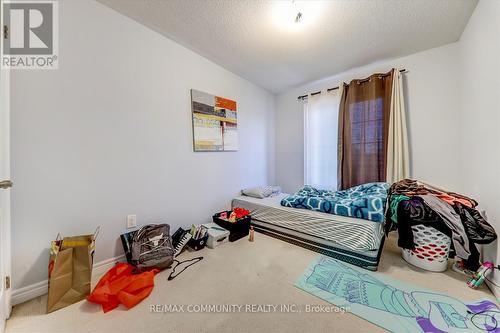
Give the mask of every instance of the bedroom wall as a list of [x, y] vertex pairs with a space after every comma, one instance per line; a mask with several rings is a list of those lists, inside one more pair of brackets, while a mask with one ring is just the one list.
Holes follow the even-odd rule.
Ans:
[[[90, 233], [98, 226], [102, 228], [97, 242], [95, 263], [123, 253], [118, 237], [125, 229], [127, 214], [137, 214], [139, 224], [150, 222], [168, 222], [174, 231], [180, 226], [210, 222], [212, 213], [229, 207], [231, 199], [241, 188], [274, 182], [274, 96], [266, 91], [168, 39], [94, 1], [61, 1], [59, 5], [60, 41], [59, 70], [13, 71], [11, 78], [12, 179], [15, 185], [12, 191], [12, 278], [14, 291], [46, 280], [50, 241], [59, 233], [66, 235]], [[192, 146], [190, 95], [191, 88], [233, 99], [238, 102], [239, 124], [239, 152], [194, 153]]]
[[[500, 188], [500, 134], [499, 130], [500, 120], [500, 2], [492, 0], [481, 0], [475, 10], [459, 41], [460, 49], [461, 91], [460, 98], [461, 102], [460, 117], [460, 166], [462, 185], [461, 190], [479, 201], [481, 209], [485, 210], [490, 222], [500, 235], [500, 197], [498, 189]], [[485, 246], [484, 258], [500, 264], [500, 250], [496, 241], [493, 245]], [[500, 284], [500, 275], [497, 270], [494, 278], [495, 284]], [[496, 295], [500, 298], [500, 288], [495, 288]]]
[[348, 82], [352, 79], [366, 77], [375, 72], [388, 72], [392, 67], [408, 69], [408, 73], [404, 74], [405, 99], [408, 118], [411, 166], [411, 176], [450, 189], [458, 189], [461, 177], [459, 167], [461, 160], [459, 142], [460, 136], [458, 111], [460, 107], [459, 96], [459, 60], [458, 55], [459, 47], [457, 42], [401, 58], [388, 60], [353, 69], [340, 74], [300, 86], [280, 94], [276, 98], [276, 170], [277, 182], [288, 193], [294, 192], [303, 185], [303, 107], [297, 96], [339, 85], [343, 81]]
[[[478, 200], [480, 210], [485, 212], [490, 222], [500, 235], [500, 167], [500, 4], [500, 0], [480, 0], [459, 41], [454, 43], [401, 58], [388, 60], [354, 69], [325, 79], [303, 85], [280, 94], [276, 97], [276, 168], [277, 182], [288, 192], [293, 192], [303, 185], [303, 119], [302, 104], [297, 101], [297, 96], [338, 85], [342, 81], [365, 77], [377, 71], [386, 72], [392, 67], [409, 69], [409, 73], [404, 74], [406, 106], [408, 118], [412, 177], [451, 190], [468, 195]], [[484, 259], [500, 264], [500, 247], [497, 241], [484, 247]], [[497, 270], [492, 280], [500, 286], [500, 275]], [[500, 299], [500, 288], [491, 286], [496, 295]]]

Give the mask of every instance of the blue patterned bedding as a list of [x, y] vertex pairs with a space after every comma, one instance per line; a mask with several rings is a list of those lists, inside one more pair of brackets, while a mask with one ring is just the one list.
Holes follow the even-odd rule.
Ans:
[[281, 205], [287, 207], [306, 209], [327, 213], [369, 220], [376, 222], [383, 222], [389, 186], [389, 183], [376, 182], [374, 183], [368, 183], [357, 186], [341, 191], [337, 191], [319, 190], [313, 187], [307, 185], [296, 193], [286, 197], [281, 200]]

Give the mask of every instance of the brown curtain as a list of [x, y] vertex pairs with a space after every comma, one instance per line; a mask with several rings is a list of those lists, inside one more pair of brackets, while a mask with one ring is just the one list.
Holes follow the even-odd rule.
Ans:
[[376, 73], [366, 79], [352, 80], [348, 85], [344, 83], [339, 112], [338, 165], [338, 189], [344, 189], [364, 183], [386, 181], [387, 143], [391, 102], [392, 79], [393, 71], [385, 74]]

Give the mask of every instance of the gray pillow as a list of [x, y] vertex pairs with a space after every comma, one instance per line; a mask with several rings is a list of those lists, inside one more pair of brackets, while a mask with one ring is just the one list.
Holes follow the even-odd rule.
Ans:
[[281, 188], [278, 186], [262, 186], [258, 187], [250, 188], [242, 190], [242, 194], [248, 196], [258, 198], [263, 198], [276, 195], [280, 193], [281, 193]]

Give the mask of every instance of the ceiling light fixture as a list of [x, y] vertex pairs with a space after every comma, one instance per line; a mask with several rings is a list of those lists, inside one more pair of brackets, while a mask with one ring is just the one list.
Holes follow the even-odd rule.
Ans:
[[314, 23], [320, 14], [323, 3], [322, 1], [299, 1], [292, 0], [290, 1], [274, 1], [272, 11], [272, 20], [278, 29], [288, 31], [297, 31], [302, 30], [306, 27]]
[[300, 21], [302, 17], [302, 13], [300, 12], [298, 12], [295, 19], [295, 23], [300, 23]]
[[295, 13], [296, 11], [295, 22], [296, 23], [300, 23], [302, 17], [302, 13], [300, 11], [297, 7], [296, 1], [294, 0], [292, 0], [292, 5], [294, 8]]

